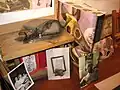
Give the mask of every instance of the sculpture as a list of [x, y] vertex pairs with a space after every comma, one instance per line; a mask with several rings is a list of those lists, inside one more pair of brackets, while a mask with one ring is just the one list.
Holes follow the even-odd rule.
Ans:
[[50, 39], [54, 37], [59, 35], [64, 28], [63, 28], [58, 20], [48, 20], [44, 22], [36, 27], [33, 27], [25, 25], [23, 27], [19, 32], [18, 34], [19, 36], [17, 40], [22, 41], [24, 42], [22, 43], [29, 43], [37, 40], [44, 39]]

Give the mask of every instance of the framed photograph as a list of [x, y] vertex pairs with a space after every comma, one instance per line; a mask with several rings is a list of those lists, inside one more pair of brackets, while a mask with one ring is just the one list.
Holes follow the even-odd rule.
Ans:
[[57, 76], [63, 76], [65, 71], [66, 71], [66, 68], [64, 56], [56, 56], [58, 57], [53, 57], [52, 56], [51, 61], [53, 72], [55, 75], [55, 76], [59, 75]]
[[34, 83], [28, 72], [26, 67], [24, 63], [23, 62], [20, 64], [8, 73], [8, 78], [11, 84], [14, 89], [15, 90], [28, 90]]
[[46, 51], [47, 64], [48, 76], [48, 80], [53, 80], [66, 79], [70, 78], [70, 68], [69, 53], [69, 47], [65, 47], [67, 48], [55, 48], [47, 50]]
[[[37, 18], [45, 16], [54, 15], [54, 7], [55, 5], [54, 0], [0, 0], [0, 25], [11, 23], [25, 20]], [[40, 12], [45, 12], [43, 13]]]

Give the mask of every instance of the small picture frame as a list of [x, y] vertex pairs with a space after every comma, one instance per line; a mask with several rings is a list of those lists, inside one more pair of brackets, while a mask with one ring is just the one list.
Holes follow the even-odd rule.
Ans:
[[66, 48], [54, 48], [47, 50], [46, 51], [47, 66], [48, 76], [48, 80], [54, 80], [65, 79], [69, 79], [70, 77], [70, 66], [69, 51], [69, 47], [64, 47]]
[[8, 78], [14, 90], [28, 90], [34, 83], [28, 72], [24, 63], [23, 61], [21, 64], [20, 64], [8, 73]]
[[64, 56], [59, 56], [55, 57], [52, 57], [51, 60], [52, 68], [53, 72], [55, 75], [56, 76], [63, 76], [65, 71], [66, 71], [66, 68]]

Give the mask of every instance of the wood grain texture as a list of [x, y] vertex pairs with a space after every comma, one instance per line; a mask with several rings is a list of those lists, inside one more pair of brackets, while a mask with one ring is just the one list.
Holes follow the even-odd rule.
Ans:
[[57, 46], [67, 43], [74, 41], [74, 39], [70, 34], [65, 31], [61, 33], [62, 34], [57, 37], [52, 39], [53, 40], [48, 39], [50, 40], [43, 40], [33, 43], [28, 44], [24, 44], [21, 42], [19, 42], [15, 40], [16, 38], [17, 36], [18, 38], [18, 31], [14, 31], [16, 32], [7, 33], [7, 34], [0, 35], [0, 45], [2, 48], [3, 56], [3, 60], [7, 61], [15, 58], [23, 56], [37, 52], [51, 48]]

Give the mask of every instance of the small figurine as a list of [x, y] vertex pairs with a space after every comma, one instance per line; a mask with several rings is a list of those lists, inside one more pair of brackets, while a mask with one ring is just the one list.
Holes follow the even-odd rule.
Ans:
[[63, 28], [58, 20], [48, 20], [38, 26], [37, 27], [33, 27], [24, 25], [22, 29], [20, 30], [18, 34], [19, 36], [19, 41], [23, 41], [23, 43], [30, 43], [37, 40], [42, 39], [50, 39], [54, 37], [59, 35], [64, 28]]

